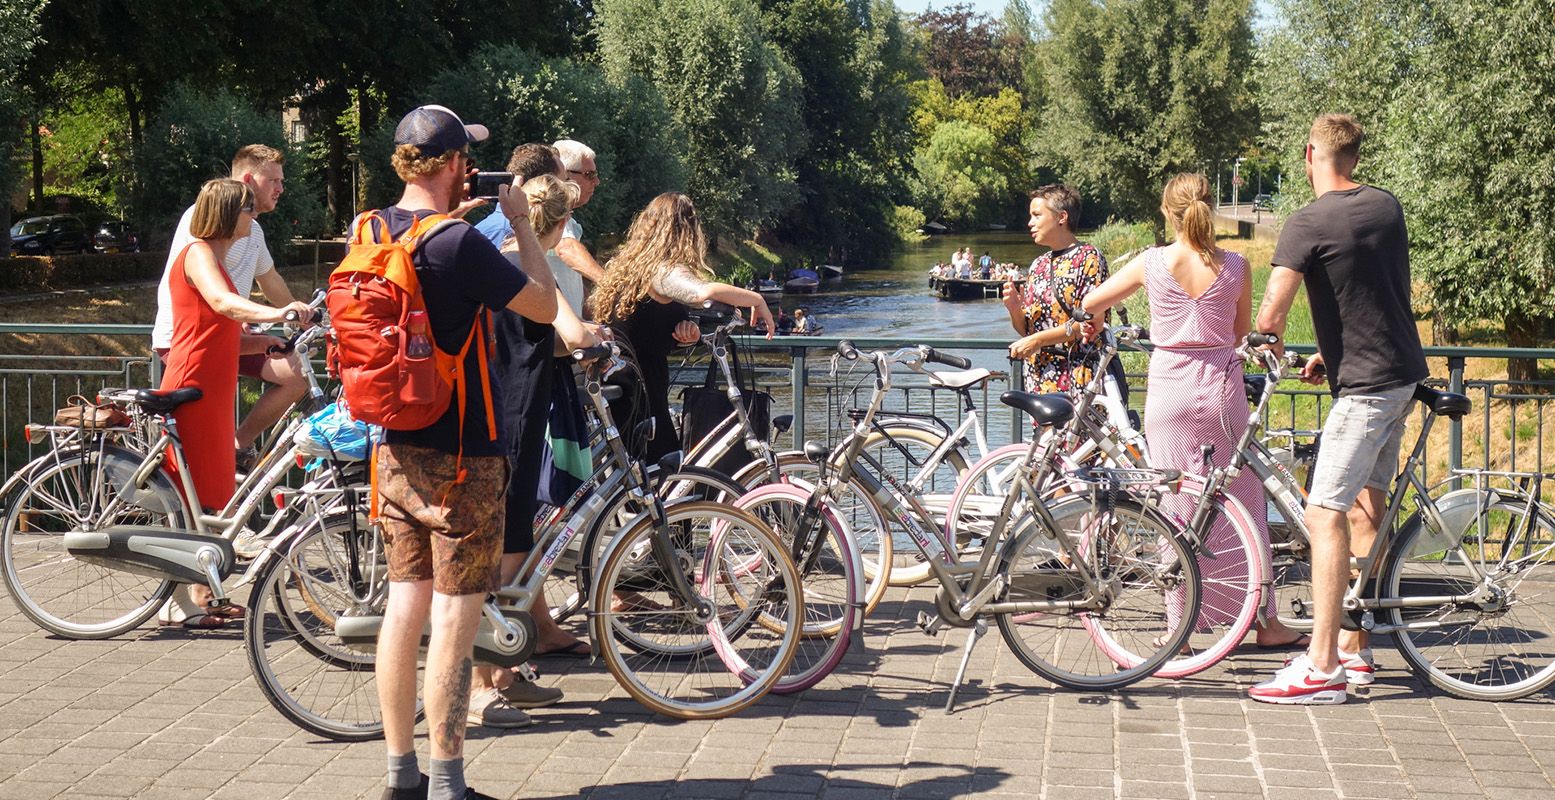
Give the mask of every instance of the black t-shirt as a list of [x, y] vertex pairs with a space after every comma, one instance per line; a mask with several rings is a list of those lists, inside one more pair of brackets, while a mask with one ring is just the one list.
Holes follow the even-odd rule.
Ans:
[[[444, 227], [420, 243], [412, 255], [436, 345], [446, 353], [459, 353], [481, 310], [501, 311], [528, 281], [474, 226], [458, 223]], [[486, 346], [489, 381], [497, 414], [495, 442], [490, 435], [493, 423], [486, 416], [478, 343], [473, 341], [465, 361], [465, 370], [470, 379], [466, 392], [462, 453], [467, 456], [499, 456], [505, 454], [501, 424], [502, 385], [496, 372], [497, 360], [488, 329]], [[416, 431], [386, 431], [387, 443], [421, 446], [452, 454], [460, 453], [459, 420], [456, 394], [447, 411], [434, 424]], [[404, 235], [416, 219], [434, 213], [390, 207], [381, 212], [394, 236]]]
[[[525, 424], [536, 422], [543, 428], [551, 400], [550, 393], [554, 356], [555, 329], [552, 324], [534, 322], [508, 309], [494, 314], [498, 371], [501, 377], [504, 406], [499, 407], [511, 452], [518, 453], [523, 446], [518, 437]], [[502, 254], [518, 269], [518, 253], [509, 252]], [[537, 459], [540, 454], [530, 453]]]
[[1390, 389], [1418, 383], [1429, 375], [1410, 304], [1411, 292], [1407, 232], [1402, 208], [1393, 195], [1377, 187], [1361, 186], [1354, 189], [1327, 192], [1286, 220], [1271, 263], [1303, 273], [1319, 350], [1324, 359], [1332, 391], [1340, 396]]

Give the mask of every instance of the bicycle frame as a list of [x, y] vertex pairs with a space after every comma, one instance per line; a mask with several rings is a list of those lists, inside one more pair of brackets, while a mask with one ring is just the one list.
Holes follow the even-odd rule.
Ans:
[[[837, 477], [828, 480], [825, 468], [816, 492], [829, 492], [831, 487], [856, 479], [894, 520], [905, 528], [944, 591], [947, 602], [942, 607], [953, 611], [964, 622], [985, 614], [1022, 613], [1101, 607], [1096, 576], [1068, 536], [1054, 536], [1089, 589], [1086, 599], [1063, 601], [989, 601], [1005, 586], [995, 566], [1004, 559], [1004, 550], [1019, 543], [1020, 537], [1007, 534], [1017, 502], [1025, 501], [1043, 530], [1056, 531], [1059, 527], [1035, 487], [1044, 485], [1054, 468], [1056, 450], [1064, 446], [1072, 447], [1079, 440], [1070, 425], [1053, 435], [1036, 439], [1030, 444], [1032, 458], [1040, 454], [1035, 475], [1017, 474], [1014, 489], [1006, 495], [1003, 507], [989, 539], [1001, 545], [984, 547], [976, 561], [955, 561], [939, 539], [931, 513], [903, 483], [890, 474], [876, 474], [881, 465], [863, 450], [870, 423], [890, 388], [890, 364], [918, 350], [907, 347], [893, 355], [873, 354], [877, 376], [869, 408], [828, 463], [833, 463]], [[796, 537], [796, 549], [805, 539], [810, 542], [806, 559], [814, 559], [816, 535]], [[964, 589], [959, 579], [970, 577]], [[815, 525], [800, 530], [819, 530]], [[861, 458], [865, 468], [857, 466]]]

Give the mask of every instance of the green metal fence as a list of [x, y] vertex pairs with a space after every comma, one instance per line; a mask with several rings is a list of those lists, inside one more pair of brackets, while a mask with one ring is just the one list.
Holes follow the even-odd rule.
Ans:
[[[1476, 411], [1459, 423], [1439, 426], [1440, 441], [1432, 440], [1432, 468], [1462, 466], [1555, 472], [1555, 418], [1551, 418], [1555, 380], [1513, 384], [1504, 379], [1469, 379], [1473, 365], [1515, 357], [1555, 361], [1555, 349], [1473, 348], [1427, 348], [1427, 356], [1446, 366], [1434, 377], [1440, 385], [1470, 395]], [[155, 386], [156, 365], [150, 355], [4, 355], [6, 338], [0, 338], [0, 468], [7, 475], [35, 455], [21, 435], [24, 423], [48, 420], [74, 394], [90, 397], [106, 386]], [[759, 385], [774, 395], [774, 414], [796, 410], [794, 428], [781, 444], [787, 446], [810, 439], [835, 442], [845, 430], [845, 410], [867, 399], [870, 372], [866, 369], [847, 370], [846, 364], [832, 377], [830, 359], [841, 336], [777, 337], [774, 341], [742, 336], [739, 343], [754, 354]], [[1022, 439], [1028, 423], [996, 399], [1004, 389], [1021, 388], [1021, 370], [1005, 356], [1006, 340], [897, 337], [852, 337], [858, 348], [890, 348], [924, 343], [966, 357], [999, 373], [975, 398], [991, 446]], [[962, 411], [949, 393], [929, 386], [921, 377], [905, 372], [896, 379], [890, 408], [938, 415], [954, 426], [962, 417]], [[1317, 428], [1330, 402], [1326, 392], [1290, 382], [1270, 420], [1278, 427]], [[0, 324], [0, 334], [69, 337], [110, 334], [149, 337], [150, 325]], [[1130, 358], [1131, 407], [1142, 412], [1148, 384], [1143, 373], [1143, 358]], [[677, 373], [679, 384], [700, 383], [704, 367], [694, 352]], [[1312, 346], [1296, 344], [1290, 349], [1311, 353]]]

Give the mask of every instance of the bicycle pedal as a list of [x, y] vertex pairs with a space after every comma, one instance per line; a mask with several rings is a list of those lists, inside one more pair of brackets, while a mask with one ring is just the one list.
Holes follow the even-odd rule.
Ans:
[[942, 619], [937, 615], [931, 615], [927, 612], [919, 611], [917, 615], [916, 625], [925, 635], [934, 636], [938, 634], [942, 627]]

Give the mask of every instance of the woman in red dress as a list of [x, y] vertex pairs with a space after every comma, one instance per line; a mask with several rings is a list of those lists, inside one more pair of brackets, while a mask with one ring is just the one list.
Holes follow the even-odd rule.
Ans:
[[[175, 327], [160, 387], [164, 391], [193, 386], [202, 389], [202, 399], [182, 405], [173, 413], [200, 506], [207, 510], [220, 510], [233, 495], [236, 480], [235, 407], [242, 322], [283, 322], [287, 311], [296, 310], [308, 317], [307, 304], [295, 303], [280, 310], [239, 296], [221, 263], [232, 243], [248, 235], [254, 219], [254, 196], [247, 184], [227, 178], [205, 182], [199, 194], [189, 230], [196, 239], [182, 251], [171, 268], [169, 279]], [[242, 609], [231, 605], [208, 610], [209, 588], [192, 586], [192, 601], [201, 611], [195, 612], [181, 602], [187, 614], [185, 628], [215, 628], [242, 616]]]

